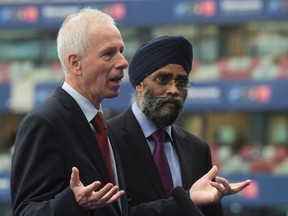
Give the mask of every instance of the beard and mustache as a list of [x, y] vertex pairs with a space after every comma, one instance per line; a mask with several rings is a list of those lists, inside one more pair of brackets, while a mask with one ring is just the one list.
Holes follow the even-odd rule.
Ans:
[[[153, 91], [147, 88], [143, 88], [143, 98], [140, 104], [141, 109], [142, 111], [147, 117], [149, 119], [160, 128], [173, 124], [175, 122], [182, 112], [186, 96], [183, 98], [179, 96], [167, 95], [154, 96]], [[175, 104], [174, 108], [167, 107], [163, 106], [168, 102], [171, 103], [171, 102]]]

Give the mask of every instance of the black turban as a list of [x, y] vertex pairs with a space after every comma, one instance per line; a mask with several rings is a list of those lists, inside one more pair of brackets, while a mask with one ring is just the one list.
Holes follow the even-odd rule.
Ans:
[[192, 66], [193, 55], [193, 51], [192, 44], [186, 39], [182, 36], [162, 36], [144, 43], [136, 52], [131, 61], [129, 65], [129, 75], [130, 83], [135, 87], [146, 77], [150, 74], [163, 67], [169, 64], [177, 64], [181, 65], [188, 74], [190, 73]]

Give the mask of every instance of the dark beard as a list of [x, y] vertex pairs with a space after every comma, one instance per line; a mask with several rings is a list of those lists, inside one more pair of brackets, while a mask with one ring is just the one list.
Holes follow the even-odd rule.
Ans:
[[[171, 95], [166, 95], [168, 96], [161, 95], [155, 98], [151, 90], [150, 90], [146, 88], [143, 92], [143, 98], [140, 106], [142, 111], [146, 116], [149, 119], [156, 125], [161, 128], [172, 124], [175, 122], [182, 112], [185, 99], [179, 96], [175, 97]], [[163, 107], [163, 104], [168, 101], [173, 101], [176, 105], [176, 107], [174, 108]]]

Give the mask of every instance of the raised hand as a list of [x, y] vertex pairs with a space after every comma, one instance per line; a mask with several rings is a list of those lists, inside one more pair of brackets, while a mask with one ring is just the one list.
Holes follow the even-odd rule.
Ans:
[[[198, 205], [202, 205], [212, 203], [216, 203], [220, 201], [224, 196], [233, 194], [237, 193], [247, 187], [251, 182], [251, 180], [246, 180], [241, 182], [233, 183], [229, 183], [225, 178], [216, 176], [218, 172], [218, 168], [215, 166], [213, 166], [208, 173], [207, 173], [193, 184], [189, 191], [190, 195], [190, 197], [194, 203]], [[216, 182], [212, 181], [213, 178], [215, 178]]]
[[119, 198], [125, 194], [126, 193], [122, 190], [119, 191], [119, 187], [115, 186], [111, 183], [106, 184], [103, 188], [97, 191], [95, 190], [101, 185], [101, 181], [96, 181], [90, 184], [91, 185], [84, 186], [80, 180], [79, 174], [79, 170], [75, 167], [73, 167], [70, 182], [70, 187], [74, 194], [75, 199], [79, 206], [80, 206], [87, 209], [97, 209], [103, 207], [112, 203], [119, 199]]

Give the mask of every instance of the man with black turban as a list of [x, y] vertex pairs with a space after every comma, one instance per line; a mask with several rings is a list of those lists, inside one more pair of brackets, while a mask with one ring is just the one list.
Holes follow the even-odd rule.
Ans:
[[[108, 121], [109, 138], [116, 146], [122, 161], [127, 185], [127, 193], [130, 206], [135, 206], [134, 213], [138, 215], [178, 216], [187, 215], [188, 207], [175, 207], [175, 201], [179, 204], [186, 202], [184, 198], [177, 201], [174, 192], [178, 185], [185, 190], [189, 199], [200, 205], [201, 210], [205, 216], [219, 216], [223, 215], [221, 200], [223, 196], [236, 193], [246, 187], [250, 181], [231, 184], [224, 178], [216, 177], [217, 182], [210, 182], [214, 189], [203, 195], [213, 194], [210, 204], [195, 202], [193, 195], [192, 186], [197, 181], [209, 171], [208, 182], [216, 176], [218, 170], [215, 166], [212, 168], [210, 148], [207, 143], [180, 127], [174, 124], [181, 112], [187, 95], [187, 90], [190, 85], [189, 76], [192, 67], [193, 53], [192, 44], [182, 36], [164, 36], [152, 40], [142, 45], [136, 52], [129, 65], [129, 79], [135, 89], [134, 102], [124, 113]], [[154, 135], [156, 131], [161, 131], [163, 143], [158, 142]], [[144, 203], [155, 208], [138, 208]], [[201, 198], [203, 193], [199, 192]]]

